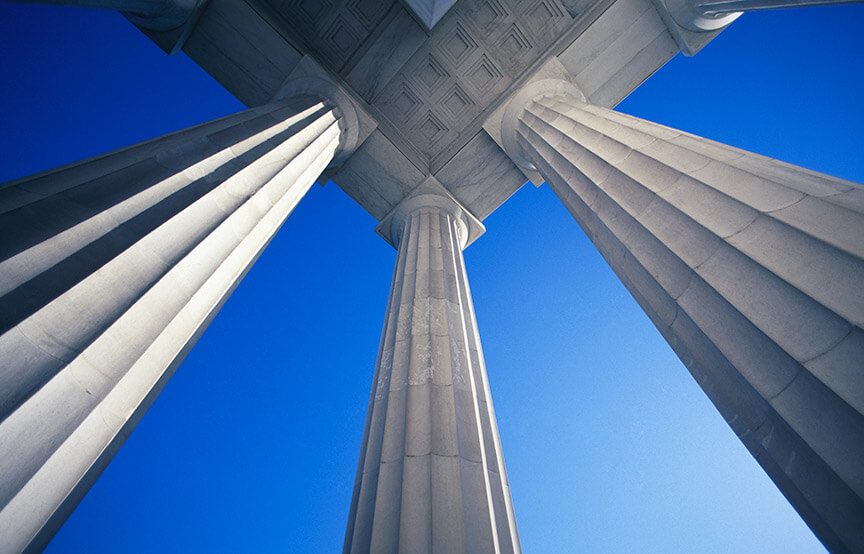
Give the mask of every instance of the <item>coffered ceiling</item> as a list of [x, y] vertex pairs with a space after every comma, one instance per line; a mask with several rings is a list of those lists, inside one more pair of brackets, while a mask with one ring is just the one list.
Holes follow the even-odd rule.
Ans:
[[209, 0], [184, 46], [184, 51], [249, 106], [267, 103], [301, 68], [313, 64], [351, 96], [367, 117], [371, 130], [351, 157], [326, 174], [379, 221], [420, 184], [434, 178], [481, 221], [528, 180], [499, 146], [489, 117], [520, 87], [552, 63], [593, 102], [607, 107], [615, 104], [683, 47], [693, 50], [711, 38], [685, 35], [667, 21], [661, 0], [457, 0], [432, 27], [409, 5], [397, 0]]

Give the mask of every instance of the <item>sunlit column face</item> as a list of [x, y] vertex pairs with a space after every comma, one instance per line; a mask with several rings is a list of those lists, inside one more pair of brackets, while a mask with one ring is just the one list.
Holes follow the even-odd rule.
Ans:
[[110, 460], [185, 354], [260, 253], [340, 148], [339, 116], [319, 99], [302, 98], [269, 104], [42, 174], [15, 181], [7, 187], [31, 191], [26, 195], [9, 195], [0, 210], [0, 235], [12, 238], [0, 244], [0, 352], [0, 451], [4, 452], [0, 482], [0, 551], [42, 548]]
[[516, 128], [519, 144], [637, 300], [741, 440], [823, 542], [833, 549], [857, 551], [864, 547], [861, 534], [854, 530], [864, 513], [864, 426], [861, 367], [864, 362], [864, 334], [860, 327], [864, 312], [860, 283], [864, 272], [864, 214], [860, 202], [861, 186], [562, 96], [534, 100], [521, 112]]
[[421, 206], [407, 213], [399, 223], [398, 238], [399, 251], [370, 406], [370, 411], [346, 539], [346, 552], [382, 551], [511, 552], [519, 550], [510, 498], [462, 255], [468, 231], [457, 215], [438, 206]]

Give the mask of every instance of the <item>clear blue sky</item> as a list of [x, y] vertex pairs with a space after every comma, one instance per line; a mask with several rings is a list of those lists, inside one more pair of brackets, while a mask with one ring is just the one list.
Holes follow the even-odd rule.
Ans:
[[[528, 552], [821, 552], [820, 544], [741, 445], [548, 187], [527, 186], [485, 221], [488, 232], [465, 253], [524, 551]], [[372, 231], [376, 221], [332, 184], [312, 189], [231, 298], [123, 448], [51, 544], [48, 552], [337, 552], [341, 548], [395, 252]], [[676, 57], [618, 107], [625, 112], [849, 179], [864, 183], [862, 81], [864, 5], [745, 15], [694, 58]], [[146, 139], [239, 110], [243, 107], [184, 55], [168, 57], [118, 14], [0, 3], [0, 182]]]

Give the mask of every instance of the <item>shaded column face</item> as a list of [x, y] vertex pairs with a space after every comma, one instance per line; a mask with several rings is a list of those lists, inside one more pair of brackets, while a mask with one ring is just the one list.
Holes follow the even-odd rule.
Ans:
[[345, 552], [519, 552], [519, 544], [491, 399], [462, 254], [468, 231], [456, 208], [420, 204], [403, 216], [397, 225], [399, 251], [383, 332], [346, 537]]
[[521, 148], [574, 216], [739, 437], [824, 544], [834, 551], [864, 551], [864, 356], [864, 187], [565, 97], [550, 97], [534, 101], [521, 113], [516, 128]]
[[259, 107], [88, 160], [0, 186], [0, 368], [0, 552], [43, 547], [98, 476], [245, 273], [337, 151], [341, 135], [335, 111], [319, 99], [306, 98]]

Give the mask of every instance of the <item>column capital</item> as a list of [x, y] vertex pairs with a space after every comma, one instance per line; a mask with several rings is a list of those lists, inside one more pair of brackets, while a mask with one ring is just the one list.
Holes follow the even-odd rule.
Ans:
[[397, 206], [390, 223], [391, 231], [391, 236], [397, 248], [401, 242], [401, 237], [404, 227], [404, 222], [413, 214], [423, 210], [438, 211], [451, 215], [456, 225], [457, 241], [461, 250], [466, 247], [469, 233], [467, 219], [467, 212], [454, 201], [447, 197], [435, 194], [422, 194], [407, 198]]
[[527, 84], [512, 96], [505, 106], [501, 126], [501, 140], [505, 151], [514, 163], [530, 171], [536, 171], [536, 167], [524, 151], [518, 139], [516, 128], [518, 120], [526, 108], [534, 101], [540, 98], [550, 96], [560, 96], [569, 97], [580, 102], [586, 102], [587, 100], [583, 92], [572, 82], [558, 78], [550, 78], [537, 80]]
[[335, 109], [338, 119], [340, 131], [340, 139], [339, 148], [330, 166], [337, 166], [350, 156], [360, 143], [360, 122], [355, 104], [347, 94], [336, 84], [319, 77], [306, 75], [292, 79], [284, 83], [273, 97], [274, 101], [284, 100], [306, 96], [312, 96], [328, 103]]
[[696, 32], [706, 32], [715, 31], [724, 27], [730, 24], [741, 15], [741, 12], [730, 13], [726, 13], [715, 15], [706, 14], [702, 8], [698, 6], [696, 0], [663, 0], [663, 3], [675, 22], [686, 29]]
[[379, 222], [374, 230], [395, 248], [399, 248], [403, 224], [406, 218], [417, 211], [424, 209], [434, 209], [451, 214], [457, 223], [458, 237], [461, 249], [465, 248], [485, 232], [485, 227], [479, 219], [448, 194], [446, 190], [434, 177], [430, 176], [405, 198]]

